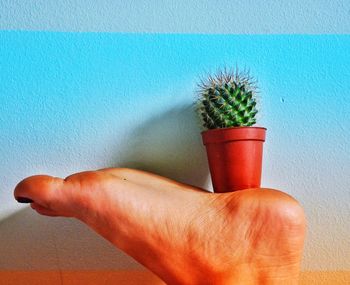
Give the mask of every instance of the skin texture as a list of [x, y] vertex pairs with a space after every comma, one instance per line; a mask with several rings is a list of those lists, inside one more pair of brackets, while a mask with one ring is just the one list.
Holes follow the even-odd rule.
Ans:
[[42, 175], [29, 177], [20, 182], [16, 187], [14, 195], [18, 201], [20, 197], [32, 200], [31, 207], [40, 214], [50, 216], [74, 217], [85, 223], [99, 234], [155, 273], [168, 284], [245, 284], [297, 284], [305, 234], [305, 218], [303, 209], [295, 199], [281, 191], [263, 188], [216, 194], [207, 192], [203, 189], [184, 184], [150, 173], [138, 170], [123, 168], [111, 168], [95, 171], [78, 173], [63, 179]]

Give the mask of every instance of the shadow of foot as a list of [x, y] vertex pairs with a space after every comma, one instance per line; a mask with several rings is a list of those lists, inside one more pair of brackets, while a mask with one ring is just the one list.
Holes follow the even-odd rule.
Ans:
[[19, 211], [0, 222], [0, 229], [1, 237], [0, 250], [1, 254], [0, 261], [0, 268], [3, 270], [35, 270], [39, 271], [52, 270], [66, 270], [111, 269], [118, 270], [143, 269], [138, 263], [119, 250], [116, 250], [113, 246], [88, 228], [78, 220], [58, 218], [52, 219], [38, 215], [29, 206], [24, 209]]

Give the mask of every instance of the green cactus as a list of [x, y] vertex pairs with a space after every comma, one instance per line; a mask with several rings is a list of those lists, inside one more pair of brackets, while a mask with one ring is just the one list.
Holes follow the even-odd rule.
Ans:
[[218, 71], [216, 75], [213, 78], [210, 74], [207, 79], [200, 81], [198, 93], [199, 97], [196, 103], [196, 108], [205, 129], [210, 129], [245, 126], [252, 126], [257, 122], [255, 117], [258, 111], [256, 107], [257, 101], [256, 92], [257, 94], [256, 81], [249, 75], [248, 71], [238, 72], [237, 67], [236, 70], [230, 71]]

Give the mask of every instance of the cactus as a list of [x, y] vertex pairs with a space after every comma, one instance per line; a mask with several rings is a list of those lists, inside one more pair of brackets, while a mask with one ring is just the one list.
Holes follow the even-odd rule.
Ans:
[[210, 74], [206, 80], [202, 79], [198, 86], [199, 88], [198, 93], [199, 97], [196, 103], [196, 108], [205, 129], [210, 129], [234, 127], [247, 126], [253, 126], [256, 122], [256, 115], [258, 111], [256, 107], [257, 101], [256, 92], [257, 94], [256, 81], [250, 76], [248, 71], [238, 72], [237, 68], [232, 71], [223, 70], [225, 71], [218, 71], [216, 75], [212, 76]]

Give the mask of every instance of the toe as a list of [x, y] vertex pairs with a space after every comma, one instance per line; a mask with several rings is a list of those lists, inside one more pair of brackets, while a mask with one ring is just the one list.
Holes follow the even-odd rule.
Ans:
[[46, 209], [50, 209], [53, 202], [57, 196], [58, 190], [62, 187], [63, 180], [49, 176], [43, 175], [35, 175], [27, 178], [21, 181], [15, 188], [14, 192], [14, 196], [17, 201], [21, 203], [30, 203], [35, 202], [36, 204], [46, 208]]

